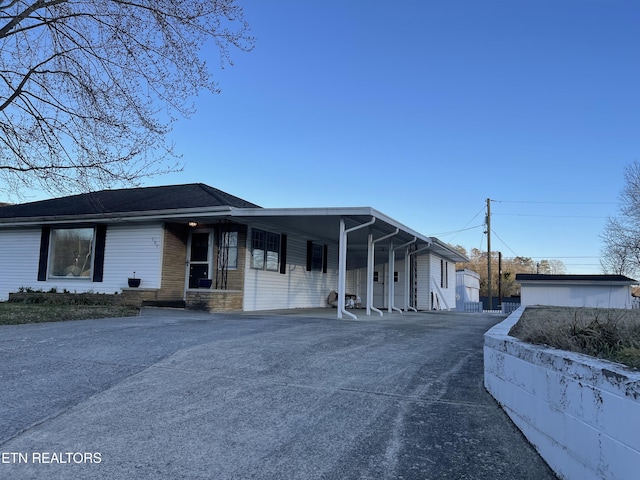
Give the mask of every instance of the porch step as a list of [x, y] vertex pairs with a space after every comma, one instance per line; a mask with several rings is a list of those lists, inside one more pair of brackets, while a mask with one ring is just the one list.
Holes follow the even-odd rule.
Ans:
[[174, 300], [176, 301], [170, 300], [163, 301], [157, 300], [146, 300], [142, 302], [142, 307], [149, 307], [172, 308], [179, 308], [186, 309], [186, 302], [181, 300]]

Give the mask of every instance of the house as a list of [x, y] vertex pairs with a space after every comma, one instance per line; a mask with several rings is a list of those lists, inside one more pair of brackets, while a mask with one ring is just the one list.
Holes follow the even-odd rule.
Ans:
[[631, 286], [639, 282], [622, 275], [556, 275], [534, 274], [516, 274], [516, 280], [521, 286], [521, 305], [540, 305], [586, 307], [609, 308], [631, 308], [632, 303]]
[[[264, 208], [204, 184], [188, 184], [153, 187], [108, 190], [3, 207], [0, 211], [0, 301], [21, 287], [74, 292], [121, 293], [140, 302], [160, 304], [183, 304], [190, 308], [200, 307], [213, 311], [247, 311], [296, 308], [326, 307], [329, 293], [335, 289], [338, 299], [337, 317], [355, 315], [346, 310], [345, 296], [350, 293], [359, 298], [367, 314], [416, 309], [451, 309], [455, 307], [455, 263], [469, 260], [436, 238], [423, 236], [371, 207], [317, 208]], [[140, 278], [139, 288], [128, 288], [128, 277]]]
[[466, 269], [456, 271], [456, 309], [460, 311], [480, 311], [483, 309], [479, 304], [480, 276], [479, 273]]

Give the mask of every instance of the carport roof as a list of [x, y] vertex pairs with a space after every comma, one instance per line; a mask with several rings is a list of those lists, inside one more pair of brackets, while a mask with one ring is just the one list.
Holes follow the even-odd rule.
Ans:
[[0, 228], [60, 224], [75, 224], [92, 222], [109, 223], [159, 221], [208, 223], [226, 219], [265, 228], [277, 228], [309, 235], [333, 243], [339, 243], [340, 220], [344, 219], [346, 228], [358, 227], [374, 220], [370, 227], [355, 230], [348, 235], [349, 248], [366, 247], [369, 230], [378, 238], [398, 231], [393, 238], [393, 244], [398, 245], [413, 241], [419, 247], [424, 247], [454, 262], [468, 262], [468, 258], [434, 237], [428, 237], [370, 207], [290, 208], [262, 208], [257, 205], [204, 184], [188, 184], [102, 191], [10, 206], [0, 207]]

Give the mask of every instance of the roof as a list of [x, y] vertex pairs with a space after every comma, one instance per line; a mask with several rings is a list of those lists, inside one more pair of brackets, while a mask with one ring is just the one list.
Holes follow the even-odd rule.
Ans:
[[559, 283], [574, 283], [578, 282], [583, 283], [602, 283], [606, 282], [611, 283], [637, 284], [637, 281], [623, 275], [605, 275], [589, 274], [585, 275], [573, 274], [556, 275], [538, 274], [516, 274], [516, 282], [536, 282]]
[[201, 183], [190, 184], [105, 190], [21, 204], [4, 206], [0, 210], [0, 219], [17, 219], [87, 215], [185, 209], [201, 207], [215, 207], [228, 206], [242, 208], [261, 208], [257, 205], [217, 189]]
[[264, 208], [204, 184], [192, 184], [108, 190], [10, 206], [0, 208], [0, 227], [7, 228], [36, 226], [48, 224], [65, 224], [95, 222], [107, 223], [112, 222], [167, 221], [207, 223], [228, 219], [266, 229], [276, 227], [291, 231], [303, 232], [331, 242], [338, 243], [340, 222], [344, 220], [346, 229], [350, 232], [348, 239], [351, 251], [361, 248], [366, 250], [369, 232], [373, 239], [389, 238], [389, 243], [399, 249], [404, 246], [417, 250], [432, 252], [454, 262], [467, 262], [468, 258], [437, 238], [425, 236], [370, 207], [288, 208]]

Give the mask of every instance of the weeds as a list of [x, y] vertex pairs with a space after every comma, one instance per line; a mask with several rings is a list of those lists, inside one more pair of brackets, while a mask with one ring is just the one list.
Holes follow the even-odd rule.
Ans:
[[633, 310], [556, 307], [527, 307], [518, 323], [511, 330], [509, 334], [529, 343], [547, 345], [552, 347], [584, 354], [625, 364], [630, 367], [640, 369], [640, 312]]

